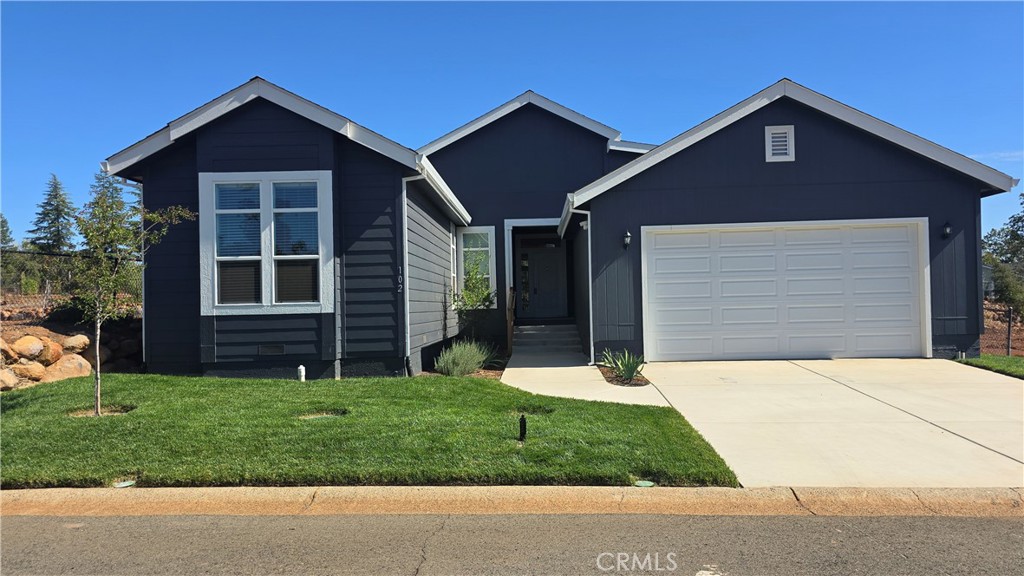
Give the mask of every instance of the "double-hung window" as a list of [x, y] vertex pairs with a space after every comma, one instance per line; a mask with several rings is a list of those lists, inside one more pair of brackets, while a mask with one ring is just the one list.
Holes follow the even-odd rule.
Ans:
[[202, 285], [201, 293], [203, 315], [309, 313], [333, 312], [334, 306], [331, 171], [304, 171], [299, 172], [225, 173], [200, 173], [200, 212]]
[[[491, 292], [496, 291], [495, 260], [494, 227], [465, 227], [457, 229], [458, 247], [459, 291], [463, 288], [466, 270], [475, 268], [489, 281]], [[496, 299], [492, 307], [496, 307]]]

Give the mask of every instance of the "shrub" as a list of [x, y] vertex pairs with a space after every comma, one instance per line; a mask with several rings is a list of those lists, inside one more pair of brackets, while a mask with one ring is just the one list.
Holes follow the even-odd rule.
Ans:
[[487, 345], [471, 340], [466, 340], [454, 343], [442, 351], [435, 362], [435, 369], [442, 374], [450, 376], [464, 376], [472, 373], [484, 367], [493, 358], [493, 352]]
[[459, 321], [460, 328], [469, 332], [470, 338], [476, 338], [476, 330], [483, 317], [495, 302], [495, 293], [490, 288], [490, 280], [483, 273], [481, 269], [486, 263], [481, 263], [478, 256], [477, 261], [469, 260], [464, 271], [462, 290], [453, 295], [453, 302]]
[[1014, 272], [1010, 265], [992, 259], [988, 259], [987, 263], [992, 266], [993, 270], [992, 277], [995, 289], [995, 300], [1008, 306], [1012, 306], [1015, 310], [1015, 314], [1024, 311], [1024, 283]]
[[617, 377], [624, 381], [631, 382], [642, 372], [644, 359], [642, 355], [635, 355], [626, 350], [614, 353], [606, 348], [602, 354], [602, 364], [610, 368]]

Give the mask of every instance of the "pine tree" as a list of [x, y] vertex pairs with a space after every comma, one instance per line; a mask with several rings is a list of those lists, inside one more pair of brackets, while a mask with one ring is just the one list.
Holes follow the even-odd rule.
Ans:
[[34, 228], [28, 231], [28, 240], [34, 247], [43, 252], [62, 253], [71, 251], [74, 247], [74, 227], [75, 210], [62, 184], [55, 174], [51, 174], [44, 199], [38, 206], [36, 217], [33, 223]]
[[0, 214], [0, 248], [7, 250], [12, 250], [16, 248], [16, 244], [10, 229], [9, 224], [6, 218], [3, 214]]

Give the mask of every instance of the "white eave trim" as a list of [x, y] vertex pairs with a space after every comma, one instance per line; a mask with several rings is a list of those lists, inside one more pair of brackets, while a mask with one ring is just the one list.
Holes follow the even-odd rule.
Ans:
[[558, 235], [560, 238], [564, 237], [565, 232], [572, 215], [573, 203], [573, 194], [567, 194], [567, 196], [561, 216], [560, 215], [557, 231]]
[[575, 192], [572, 196], [573, 209], [578, 207], [619, 184], [777, 100], [785, 96], [795, 100], [981, 181], [998, 190], [1007, 191], [1017, 184], [1018, 180], [967, 157], [873, 117], [793, 82], [788, 79], [784, 79], [694, 127], [638, 158]]
[[448, 215], [460, 225], [465, 226], [469, 225], [471, 221], [471, 216], [427, 158], [421, 155], [418, 160], [418, 164], [417, 168], [431, 187], [436, 191], [439, 198], [449, 213]]
[[609, 150], [630, 152], [643, 154], [658, 147], [657, 145], [637, 142], [617, 140], [610, 140], [608, 147]]
[[180, 138], [258, 97], [263, 98], [321, 125], [404, 165], [409, 168], [417, 168], [417, 156], [415, 152], [353, 122], [346, 118], [275, 85], [261, 78], [257, 77], [193, 111], [171, 122], [163, 129], [109, 158], [106, 164], [107, 171], [115, 174], [170, 145]]
[[546, 98], [532, 91], [527, 91], [508, 102], [498, 107], [470, 122], [427, 144], [416, 151], [423, 155], [429, 155], [505, 116], [527, 104], [533, 104], [543, 109], [600, 135], [612, 141], [617, 141], [622, 134], [618, 131]]

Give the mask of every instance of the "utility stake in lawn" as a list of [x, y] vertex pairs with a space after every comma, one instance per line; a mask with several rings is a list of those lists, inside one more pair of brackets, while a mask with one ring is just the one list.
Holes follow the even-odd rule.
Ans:
[[519, 442], [524, 442], [526, 437], [527, 431], [527, 427], [525, 415], [521, 415], [519, 421]]

